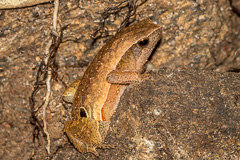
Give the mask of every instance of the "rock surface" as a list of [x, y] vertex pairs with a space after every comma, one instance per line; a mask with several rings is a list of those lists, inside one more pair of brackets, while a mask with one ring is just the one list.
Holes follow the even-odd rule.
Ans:
[[119, 105], [111, 120], [111, 124], [105, 142], [108, 145], [114, 145], [116, 148], [106, 150], [98, 149], [100, 155], [98, 158], [90, 154], [80, 155], [76, 150], [72, 152], [62, 149], [54, 159], [58, 159], [62, 157], [73, 159], [81, 158], [92, 159], [130, 159], [224, 159], [236, 159], [240, 158], [240, 143], [239, 139], [240, 133], [240, 80], [240, 74], [232, 73], [220, 73], [204, 71], [182, 70], [167, 70], [163, 69], [150, 73], [154, 77], [154, 81], [148, 80], [139, 84], [133, 85], [124, 92]]
[[[45, 137], [40, 134], [35, 146], [36, 152], [32, 158], [34, 148], [33, 141], [33, 127], [30, 122], [31, 112], [29, 105], [29, 97], [32, 93], [38, 66], [44, 53], [52, 23], [53, 4], [49, 3], [26, 8], [6, 10], [0, 10], [0, 118], [0, 159], [48, 159], [66, 159], [95, 158], [90, 154], [82, 155], [73, 148], [63, 131], [63, 123], [70, 118], [71, 110], [70, 105], [62, 104], [61, 98], [64, 88], [60, 81], [53, 83], [52, 88], [51, 98], [47, 112], [47, 122], [51, 140], [51, 156], [47, 156], [45, 148], [46, 144]], [[240, 62], [239, 52], [235, 52], [240, 46], [240, 38], [239, 17], [232, 11], [228, 0], [211, 1], [205, 0], [198, 1], [186, 0], [182, 1], [174, 0], [149, 0], [137, 8], [137, 20], [148, 18], [163, 26], [163, 39], [151, 58], [152, 67], [157, 69], [164, 66], [173, 69], [180, 68], [213, 69], [224, 71], [229, 67], [239, 68]], [[188, 112], [176, 112], [170, 109], [178, 100], [180, 109], [196, 106], [203, 103], [202, 99], [198, 99], [187, 106], [180, 101], [183, 95], [179, 92], [173, 101], [160, 110], [155, 113], [165, 121], [158, 123], [156, 115], [147, 110], [143, 110], [146, 115], [142, 115], [145, 120], [145, 130], [156, 122], [159, 130], [144, 131], [145, 134], [153, 135], [153, 139], [138, 137], [143, 130], [133, 133], [132, 142], [128, 145], [121, 142], [130, 141], [127, 137], [121, 141], [122, 136], [113, 137], [120, 132], [114, 133], [114, 123], [106, 140], [106, 144], [120, 145], [112, 150], [99, 150], [100, 155], [107, 159], [116, 152], [119, 156], [128, 154], [135, 158], [139, 155], [148, 156], [153, 152], [151, 156], [160, 155], [164, 158], [174, 158], [178, 156], [193, 157], [197, 155], [204, 157], [204, 152], [210, 152], [211, 147], [198, 149], [200, 145], [209, 147], [211, 143], [219, 151], [205, 156], [221, 156], [223, 151], [229, 154], [223, 156], [236, 157], [239, 153], [240, 142], [235, 141], [236, 133], [239, 128], [231, 111], [240, 112], [232, 108], [233, 104], [227, 104], [230, 113], [221, 113], [224, 109], [218, 100], [215, 107], [221, 106], [218, 112], [214, 110], [207, 110], [210, 99], [206, 103], [206, 110], [193, 110], [189, 108]], [[97, 28], [101, 18], [101, 14], [106, 8], [114, 5], [103, 1], [82, 1], [80, 8], [74, 9], [77, 5], [76, 1], [69, 1], [63, 0], [60, 5], [58, 21], [62, 26], [70, 24], [64, 32], [64, 40], [74, 39], [74, 41], [66, 41], [60, 45], [56, 59], [59, 67], [58, 73], [60, 78], [68, 84], [81, 77], [86, 68], [102, 45], [111, 37], [108, 36], [94, 41], [89, 37]], [[125, 100], [120, 104], [120, 108], [126, 109], [127, 113], [123, 110], [119, 110], [113, 118], [116, 122], [130, 124], [130, 126], [120, 127], [117, 131], [132, 127], [134, 121], [141, 125], [141, 117], [137, 118], [133, 116], [132, 122], [126, 118], [121, 122], [121, 117], [128, 113], [140, 115], [134, 108], [133, 101], [137, 101], [139, 97], [135, 100], [133, 95], [131, 103]], [[147, 98], [140, 108], [152, 109], [163, 106], [164, 101], [173, 95], [163, 95], [162, 89], [158, 92], [148, 88], [142, 95]], [[114, 35], [121, 22], [126, 15], [127, 9], [125, 8], [115, 15], [111, 15], [107, 21], [108, 35]], [[204, 119], [195, 117], [200, 114], [204, 117], [216, 116], [218, 124], [211, 126], [214, 119], [210, 119], [205, 132], [200, 130], [204, 125]], [[43, 89], [37, 95], [36, 109], [41, 105], [47, 91]], [[227, 81], [238, 74], [225, 73], [223, 79]], [[230, 95], [229, 99], [223, 97], [223, 100], [235, 103], [239, 106], [239, 102]], [[235, 90], [240, 84], [234, 85], [229, 82], [222, 88], [231, 87]], [[156, 90], [160, 86], [147, 82], [142, 87], [149, 87], [153, 84]], [[155, 141], [156, 136], [155, 132], [161, 134], [160, 138], [166, 136], [159, 141]], [[148, 98], [148, 95], [155, 96], [161, 96], [161, 100]], [[184, 114], [192, 111], [191, 118], [183, 122], [188, 115]], [[131, 104], [131, 109], [122, 107], [124, 103]], [[38, 112], [38, 118], [42, 120], [42, 108]], [[209, 79], [214, 78], [219, 73], [211, 73]], [[214, 100], [218, 99], [218, 95], [211, 92]], [[193, 138], [185, 141], [180, 141], [188, 136]], [[198, 83], [194, 82], [189, 88], [196, 87]], [[232, 119], [227, 121], [227, 114], [231, 115]], [[173, 140], [166, 139], [171, 133]], [[199, 138], [196, 145], [194, 136]], [[210, 111], [207, 115], [203, 115], [204, 111]], [[167, 131], [164, 125], [171, 126]], [[189, 78], [188, 72], [184, 71], [190, 80], [193, 74]], [[220, 82], [213, 81], [213, 86]], [[125, 135], [125, 130], [122, 130], [121, 135]], [[226, 89], [226, 94], [232, 91]], [[161, 117], [164, 112], [167, 117]], [[226, 145], [220, 149], [219, 145]], [[175, 80], [175, 85], [180, 84]], [[174, 124], [179, 127], [174, 129]], [[139, 101], [135, 106], [143, 102]], [[193, 135], [198, 131], [199, 135]], [[225, 119], [221, 120], [220, 115]], [[175, 75], [175, 71], [170, 71]], [[224, 137], [229, 134], [229, 138]], [[196, 126], [200, 128], [196, 130]], [[200, 78], [202, 77], [195, 73]]]

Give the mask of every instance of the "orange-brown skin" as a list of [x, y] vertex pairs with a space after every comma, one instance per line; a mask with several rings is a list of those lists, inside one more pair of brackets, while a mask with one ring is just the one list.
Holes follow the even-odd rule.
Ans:
[[147, 75], [141, 74], [144, 65], [151, 54], [152, 51], [157, 43], [161, 38], [161, 28], [159, 25], [153, 24], [148, 18], [136, 24], [129, 26], [118, 33], [111, 39], [107, 43], [99, 52], [91, 63], [81, 79], [69, 86], [70, 90], [66, 90], [62, 98], [68, 101], [72, 101], [73, 105], [72, 114], [72, 120], [67, 121], [64, 126], [65, 131], [70, 140], [78, 150], [83, 153], [87, 152], [91, 152], [98, 156], [98, 154], [95, 149], [102, 143], [106, 135], [110, 123], [110, 119], [116, 108], [122, 94], [128, 85], [132, 83], [139, 82]]

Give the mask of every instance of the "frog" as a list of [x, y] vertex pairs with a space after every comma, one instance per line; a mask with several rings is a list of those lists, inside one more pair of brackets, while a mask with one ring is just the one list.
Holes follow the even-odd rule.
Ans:
[[116, 110], [122, 95], [125, 90], [130, 84], [139, 83], [148, 77], [148, 74], [144, 73], [145, 65], [153, 50], [162, 37], [162, 26], [155, 24], [149, 19], [145, 19], [137, 23], [124, 28], [113, 37], [102, 47], [88, 67], [81, 78], [72, 83], [65, 91], [63, 94], [63, 100], [72, 104], [72, 116], [71, 120], [66, 121], [64, 125], [64, 130], [70, 141], [79, 152], [84, 153], [92, 153], [97, 156], [99, 155], [96, 149], [101, 147], [107, 134], [112, 116]]

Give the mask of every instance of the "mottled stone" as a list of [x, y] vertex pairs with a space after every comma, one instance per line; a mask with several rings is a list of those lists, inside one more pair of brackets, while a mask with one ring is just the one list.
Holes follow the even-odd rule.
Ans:
[[240, 1], [238, 0], [232, 0], [232, 5], [235, 11], [239, 14], [240, 14]]
[[[51, 30], [53, 10], [53, 3], [39, 5], [18, 9], [0, 10], [0, 107], [0, 159], [28, 159], [32, 156], [34, 147], [32, 140], [32, 135], [33, 127], [30, 123], [31, 114], [29, 104], [29, 97], [33, 89], [38, 66], [44, 54], [46, 45], [49, 39], [49, 34]], [[239, 26], [239, 18], [231, 10], [228, 0], [209, 1], [205, 0], [185, 0], [181, 1], [177, 0], [149, 0], [137, 8], [137, 13], [136, 17], [137, 21], [142, 19], [149, 18], [155, 22], [163, 26], [163, 37], [161, 42], [151, 59], [152, 67], [157, 69], [163, 66], [170, 68], [193, 68], [202, 69], [217, 68], [220, 72], [230, 67], [240, 68], [240, 59], [239, 52], [234, 52], [240, 47]], [[73, 0], [68, 1], [62, 0], [59, 7], [58, 22], [62, 26], [70, 24], [64, 32], [63, 41], [59, 48], [56, 58], [59, 68], [58, 72], [59, 78], [68, 84], [81, 77], [84, 71], [102, 45], [111, 37], [106, 35], [114, 35], [122, 20], [126, 17], [127, 9], [125, 8], [116, 15], [110, 15], [110, 18], [106, 20], [106, 28], [109, 29], [104, 38], [97, 39], [95, 42], [90, 38], [91, 34], [98, 28], [101, 21], [101, 13], [108, 7], [115, 6], [107, 1], [94, 0], [81, 1], [79, 9], [70, 10], [77, 6], [77, 1]], [[53, 83], [49, 106], [47, 109], [47, 122], [51, 140], [51, 147], [52, 159], [77, 159], [93, 157], [91, 154], [83, 155], [76, 151], [69, 142], [63, 131], [63, 124], [70, 117], [71, 111], [70, 105], [62, 106], [61, 95], [65, 87], [60, 87], [61, 81]], [[183, 147], [182, 150], [190, 153], [190, 149], [181, 141], [175, 143], [179, 144], [174, 146], [172, 139], [167, 145], [167, 140], [162, 139], [157, 142], [153, 140], [141, 137], [137, 138], [135, 134], [129, 134], [135, 137], [131, 143], [124, 144], [123, 141], [117, 141], [113, 145], [123, 144], [123, 146], [135, 148], [135, 152], [145, 156], [145, 152], [151, 154], [156, 144], [160, 149], [159, 153], [153, 153], [165, 157], [172, 157], [181, 155], [172, 155], [174, 149], [178, 150], [179, 145]], [[45, 137], [40, 133], [38, 141], [36, 138], [36, 152], [33, 159], [50, 159], [47, 155], [45, 148]], [[47, 90], [42, 89], [36, 96], [36, 107], [41, 106]], [[181, 125], [189, 124], [189, 134], [192, 135], [198, 131], [194, 127], [199, 123], [186, 121]], [[116, 150], [101, 150], [102, 156], [106, 159], [110, 159]], [[161, 117], [162, 113], [161, 108], [156, 108], [150, 111]], [[174, 139], [180, 138], [186, 136], [179, 133], [179, 138], [171, 132], [179, 130], [168, 128]], [[223, 141], [217, 141], [221, 144], [229, 145], [234, 142], [234, 139]], [[191, 113], [196, 116], [202, 111], [198, 108], [194, 108]], [[203, 151], [197, 150], [191, 153], [198, 154], [203, 157]], [[115, 138], [110, 139], [110, 135], [115, 135], [110, 131], [108, 142], [114, 142]], [[239, 142], [236, 140], [236, 148], [239, 154]], [[172, 107], [175, 101], [173, 100], [166, 106]], [[151, 108], [151, 101], [147, 101], [147, 108]], [[41, 107], [38, 114], [41, 121], [42, 112]], [[125, 129], [134, 125], [124, 124]], [[226, 151], [226, 153], [230, 153], [224, 148], [218, 152]], [[138, 103], [130, 106], [138, 108]], [[168, 134], [162, 129], [162, 135]], [[151, 90], [145, 89], [146, 92], [150, 94]], [[154, 135], [155, 131], [151, 130], [150, 134]], [[215, 135], [211, 132], [209, 132], [210, 137]], [[121, 153], [118, 158], [127, 154]], [[192, 146], [195, 141], [189, 141]], [[224, 59], [226, 59], [225, 63], [220, 63]], [[222, 126], [221, 130], [225, 131], [224, 126]], [[117, 122], [122, 123], [120, 118]], [[165, 99], [169, 96], [165, 94]], [[199, 103], [197, 98], [195, 103]], [[129, 113], [134, 113], [130, 109]], [[124, 130], [119, 134], [124, 134]], [[144, 134], [149, 134], [146, 130]], [[146, 125], [150, 122], [145, 121]], [[120, 113], [125, 114], [122, 110]], [[202, 145], [206, 144], [198, 142]], [[233, 62], [234, 55], [236, 56]], [[162, 94], [160, 89], [159, 94]]]
[[53, 158], [67, 157], [71, 159], [83, 158], [90, 159], [167, 159], [238, 159], [239, 155], [240, 117], [239, 119], [240, 109], [240, 75], [235, 73], [219, 73], [206, 71], [182, 70], [167, 70], [163, 69], [150, 74], [154, 77], [153, 81], [147, 80], [139, 84], [133, 85], [126, 90], [122, 97], [119, 105], [111, 120], [111, 124], [105, 141], [105, 145], [113, 145], [115, 148], [105, 149], [98, 149], [100, 157], [96, 157], [92, 154], [87, 154], [81, 155], [75, 150], [71, 150], [68, 148], [63, 149]]
[[120, 156], [129, 159], [235, 159], [239, 158], [238, 140], [240, 135], [240, 80], [240, 75], [230, 73], [200, 72], [189, 70], [179, 70], [175, 71], [167, 70], [161, 70], [152, 74], [156, 80], [149, 81], [133, 86], [126, 91], [121, 99], [120, 104], [115, 114], [112, 118], [110, 131], [107, 138], [107, 144], [113, 144], [117, 147], [110, 151], [117, 155], [116, 158]]

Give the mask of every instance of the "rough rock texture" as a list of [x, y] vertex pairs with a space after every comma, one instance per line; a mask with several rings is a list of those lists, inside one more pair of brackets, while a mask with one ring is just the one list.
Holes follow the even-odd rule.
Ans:
[[[240, 110], [240, 74], [232, 73], [221, 73], [202, 71], [201, 72], [190, 70], [174, 70], [176, 71], [162, 69], [161, 71], [151, 73], [154, 78], [153, 81], [148, 80], [142, 83], [129, 87], [122, 97], [118, 108], [111, 121], [111, 126], [106, 139], [106, 144], [115, 145], [115, 149], [98, 150], [100, 159], [236, 159], [240, 158], [240, 116], [239, 118]], [[58, 159], [62, 157], [73, 159], [82, 158], [75, 150], [74, 153], [66, 152], [63, 148], [54, 159]], [[98, 159], [91, 154], [85, 154], [85, 159]]]
[[[173, 68], [180, 68], [213, 69], [223, 70], [230, 66], [239, 67], [239, 57], [237, 62], [233, 63], [234, 52], [236, 49], [232, 44], [235, 34], [239, 35], [239, 28], [237, 24], [235, 26], [232, 24], [240, 18], [234, 20], [230, 19], [235, 16], [228, 0], [211, 1], [205, 0], [198, 1], [186, 0], [182, 1], [172, 0], [150, 0], [137, 8], [137, 13], [141, 13], [141, 17], [137, 16], [137, 19], [151, 18], [154, 22], [163, 25], [163, 38], [160, 46], [152, 57], [152, 62], [155, 68], [166, 66]], [[64, 39], [70, 39], [77, 38], [77, 41], [69, 41], [62, 44], [59, 50], [59, 65], [62, 66], [76, 65], [81, 58], [80, 65], [86, 65], [85, 63], [92, 59], [101, 46], [106, 42], [106, 37], [93, 45], [90, 51], [89, 48], [93, 41], [90, 36], [98, 26], [101, 18], [101, 14], [105, 8], [113, 6], [113, 4], [99, 1], [85, 1], [81, 3], [81, 7], [74, 10], [69, 10], [76, 7], [76, 3], [72, 1], [65, 2], [63, 1], [60, 6], [59, 13], [59, 22], [63, 25], [72, 24], [64, 32]], [[51, 3], [30, 8], [11, 10], [6, 10], [0, 11], [1, 26], [0, 38], [1, 36], [0, 52], [7, 53], [17, 53], [34, 54], [38, 52], [39, 56], [44, 52], [47, 34], [51, 25], [53, 11]], [[107, 25], [110, 35], [114, 35], [116, 30], [120, 23], [126, 15], [126, 9], [115, 16], [112, 15], [107, 21]]]
[[[239, 138], [240, 134], [240, 119], [239, 115], [240, 111], [240, 74], [188, 71], [190, 70], [169, 71], [162, 70], [162, 71], [152, 73], [154, 74], [156, 81], [147, 81], [128, 90], [122, 98], [123, 100], [112, 120], [112, 133], [108, 136], [117, 137], [114, 141], [119, 145], [113, 153], [125, 155], [130, 159], [138, 159], [142, 157], [149, 159], [189, 159], [235, 159], [240, 158]], [[109, 137], [108, 143], [112, 142]], [[120, 139], [122, 143], [117, 143]]]
[[240, 1], [238, 0], [232, 0], [232, 5], [234, 10], [239, 14], [240, 14]]
[[[179, 67], [203, 69], [215, 69], [220, 67], [221, 69], [225, 68], [228, 63], [232, 63], [231, 59], [233, 53], [233, 49], [231, 43], [233, 39], [233, 29], [231, 20], [229, 19], [232, 15], [231, 8], [228, 3], [230, 2], [226, 0], [217, 1], [213, 2], [213, 1], [204, 0], [202, 1], [159, 1], [155, 4], [160, 7], [157, 13], [160, 13], [161, 18], [157, 21], [163, 25], [164, 33], [161, 47], [157, 49], [157, 53], [153, 57], [153, 64], [157, 66], [165, 66], [173, 68]], [[222, 63], [227, 63], [222, 67]]]
[[32, 6], [37, 4], [44, 3], [51, 1], [52, 0], [0, 0], [0, 9], [18, 8], [23, 7]]
[[[0, 10], [0, 127], [0, 159], [29, 159], [33, 154], [33, 150], [32, 135], [33, 127], [30, 123], [30, 117], [31, 115], [28, 100], [33, 89], [38, 66], [44, 54], [46, 44], [48, 40], [51, 27], [53, 10], [53, 3], [18, 9]], [[170, 68], [187, 68], [208, 69], [213, 68], [223, 71], [229, 67], [239, 68], [240, 55], [237, 55], [233, 61], [235, 51], [240, 47], [239, 21], [239, 17], [232, 11], [228, 0], [220, 0], [216, 1], [200, 0], [195, 1], [189, 0], [180, 1], [178, 0], [149, 0], [137, 8], [137, 20], [146, 18], [150, 18], [156, 23], [163, 25], [163, 38], [151, 59], [154, 68], [159, 68], [163, 66]], [[63, 81], [68, 84], [76, 79], [81, 77], [88, 64], [102, 45], [110, 38], [109, 36], [99, 39], [94, 43], [90, 36], [97, 28], [100, 21], [101, 14], [106, 8], [114, 5], [111, 3], [93, 0], [86, 1], [82, 1], [80, 7], [74, 10], [70, 10], [77, 6], [76, 1], [68, 1], [61, 1], [58, 17], [58, 21], [62, 26], [70, 24], [68, 28], [64, 31], [64, 40], [74, 39], [76, 41], [67, 41], [61, 44], [58, 50], [57, 61], [59, 68], [58, 72]], [[64, 89], [63, 84], [59, 81], [53, 84], [51, 98], [47, 112], [47, 118], [48, 128], [51, 139], [51, 156], [55, 159], [66, 159], [67, 156], [77, 159], [83, 156], [87, 157], [92, 155], [82, 155], [75, 150], [68, 140], [63, 131], [63, 125], [66, 120], [70, 118], [71, 108], [61, 103], [61, 95]], [[109, 30], [108, 34], [113, 35], [123, 19], [126, 15], [126, 9], [124, 9], [115, 16], [111, 15], [107, 22], [107, 26]], [[46, 147], [45, 139], [41, 133], [36, 141], [36, 154], [31, 158], [36, 159], [51, 159], [46, 155], [45, 145]], [[164, 146], [166, 143], [163, 139], [159, 145], [162, 154], [174, 158], [173, 149], [178, 146], [169, 142], [170, 147]], [[37, 99], [36, 107], [41, 105], [46, 93], [44, 89], [36, 95]], [[185, 145], [187, 144], [181, 144], [183, 151], [186, 151], [187, 155], [192, 156], [197, 153], [197, 148], [192, 150]], [[172, 132], [172, 128], [168, 129], [175, 139], [178, 139], [176, 134], [183, 135], [179, 132], [175, 133]], [[114, 153], [109, 150], [102, 151], [98, 150], [103, 154], [110, 155]], [[229, 134], [230, 136], [236, 134], [233, 127]], [[40, 121], [42, 114], [41, 108], [38, 113]], [[111, 140], [109, 136], [107, 140], [109, 143], [115, 139], [115, 137]], [[188, 143], [194, 143], [194, 139], [190, 139]], [[136, 153], [142, 152], [138, 146]], [[136, 142], [136, 137], [134, 143], [142, 143], [142, 141]], [[204, 154], [199, 151], [200, 157]], [[148, 102], [149, 108], [152, 103]], [[220, 63], [223, 59], [225, 63]], [[214, 112], [210, 112], [215, 116]], [[237, 126], [235, 130], [239, 130]], [[222, 150], [226, 151], [226, 147]], [[225, 78], [228, 78], [228, 73]]]

